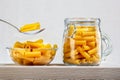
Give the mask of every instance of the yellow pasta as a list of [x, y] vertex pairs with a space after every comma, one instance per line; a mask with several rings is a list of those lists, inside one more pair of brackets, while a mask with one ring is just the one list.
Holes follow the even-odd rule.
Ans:
[[15, 60], [16, 61], [20, 64], [24, 63], [23, 62], [23, 60], [19, 58], [14, 58]]
[[51, 44], [47, 44], [43, 47], [48, 48], [52, 48]]
[[32, 62], [34, 61], [34, 58], [32, 58], [22, 57], [22, 59]]
[[57, 46], [57, 44], [54, 44], [52, 47], [52, 45], [48, 43], [49, 44], [44, 44], [42, 39], [38, 39], [40, 40], [32, 41], [27, 41], [23, 43], [19, 42], [17, 42], [14, 44], [14, 48], [11, 50], [11, 54], [10, 54], [14, 61], [20, 64], [27, 65], [36, 65], [41, 64], [39, 65], [46, 64], [47, 64], [53, 59], [56, 52]]
[[83, 45], [82, 49], [83, 48], [85, 50], [90, 50], [90, 47], [86, 45]]
[[84, 32], [87, 31], [85, 32], [90, 31], [95, 31], [95, 28], [94, 27], [86, 26], [80, 26], [82, 27], [77, 27], [77, 31], [80, 32]]
[[57, 44], [54, 44], [53, 47], [55, 49], [59, 48], [58, 47]]
[[[52, 53], [51, 51], [52, 56], [54, 56], [56, 52], [57, 47], [58, 48], [57, 44], [54, 44], [53, 47]], [[55, 50], [54, 51], [54, 49], [55, 49]]]
[[78, 59], [73, 59], [75, 60], [71, 59], [68, 59], [70, 58], [66, 59], [65, 57], [64, 62], [66, 62], [72, 64], [80, 64], [80, 60]]
[[91, 55], [97, 53], [98, 49], [97, 51], [97, 48], [95, 48], [93, 49], [88, 51], [89, 54]]
[[69, 48], [64, 48], [63, 51], [65, 53], [70, 52], [72, 50]]
[[82, 36], [95, 36], [96, 34], [96, 32], [94, 31], [90, 31], [92, 32], [82, 32]]
[[75, 40], [75, 45], [86, 45], [86, 41], [84, 40]]
[[43, 43], [43, 39], [38, 39], [40, 40], [36, 40], [35, 43]]
[[26, 51], [25, 49], [19, 49], [17, 50], [16, 48], [15, 53], [15, 54], [19, 55], [24, 56], [24, 55]]
[[68, 38], [65, 42], [63, 47], [65, 48], [69, 48], [70, 46], [70, 40]]
[[23, 32], [28, 32], [29, 31], [36, 30], [40, 29], [40, 23], [38, 22], [35, 23], [27, 24], [21, 27], [20, 26], [20, 31]]
[[96, 46], [96, 42], [94, 41], [90, 42], [89, 41], [87, 45], [93, 48]]
[[100, 55], [97, 53], [94, 54], [94, 55], [96, 58], [100, 59]]
[[27, 43], [26, 44], [31, 46], [33, 48], [43, 48], [44, 46], [44, 44], [40, 43], [42, 44], [35, 42], [27, 41]]
[[32, 63], [32, 62], [27, 60], [23, 60], [22, 63], [22, 64], [27, 65], [27, 64], [31, 65]]
[[82, 36], [79, 35], [75, 35], [74, 34], [73, 39], [78, 40], [83, 40]]
[[82, 31], [80, 29], [76, 29], [75, 35], [77, 35], [81, 36], [82, 35]]
[[75, 55], [78, 54], [77, 50], [71, 50], [70, 53], [70, 57], [73, 59], [75, 59]]
[[64, 57], [66, 58], [70, 58], [71, 56], [70, 52], [66, 53], [64, 53]]
[[85, 58], [80, 54], [76, 54], [78, 55], [75, 55], [75, 59]]
[[85, 57], [87, 59], [91, 58], [90, 57], [90, 56], [87, 52], [84, 52], [80, 54]]
[[43, 56], [39, 57], [41, 58], [34, 58], [33, 64], [36, 65], [48, 64], [48, 63], [52, 60], [47, 57]]
[[52, 51], [51, 50], [47, 50], [46, 53], [45, 53], [41, 56], [45, 55], [43, 56], [50, 58], [52, 57], [51, 54]]
[[99, 62], [99, 58], [98, 58], [93, 55], [92, 57], [92, 61], [95, 62]]
[[24, 56], [30, 58], [36, 57], [40, 57], [41, 56], [41, 52], [25, 52]]
[[95, 41], [95, 37], [93, 36], [87, 36], [82, 38], [85, 40], [88, 41]]
[[63, 49], [64, 54], [65, 53], [70, 51], [70, 41], [66, 41], [64, 44]]
[[81, 62], [82, 64], [86, 64], [87, 63], [86, 59], [82, 59]]
[[64, 57], [68, 57], [74, 59], [76, 57], [74, 56], [78, 54], [77, 50], [72, 50], [74, 51], [70, 51], [66, 53], [64, 53]]
[[[73, 34], [72, 38], [67, 38], [66, 36], [63, 48], [64, 56], [64, 62], [67, 63], [80, 65], [78, 64], [92, 64], [96, 63], [95, 64], [99, 62], [100, 57], [98, 53], [97, 54], [98, 48], [98, 44], [96, 40], [97, 40], [97, 37], [96, 30], [95, 26], [77, 26], [76, 29], [73, 28], [75, 27], [73, 26], [72, 26], [70, 31], [70, 29], [68, 30], [69, 34], [71, 33]], [[74, 34], [73, 33], [74, 30], [75, 30], [76, 30]]]
[[79, 53], [87, 59], [91, 58], [89, 57], [91, 56], [80, 47], [77, 48], [78, 52], [81, 52]]
[[14, 48], [24, 48], [25, 46], [26, 45], [22, 43], [17, 41], [14, 45]]
[[71, 36], [73, 34], [74, 30], [74, 25], [70, 25], [69, 28], [68, 32], [68, 36]]

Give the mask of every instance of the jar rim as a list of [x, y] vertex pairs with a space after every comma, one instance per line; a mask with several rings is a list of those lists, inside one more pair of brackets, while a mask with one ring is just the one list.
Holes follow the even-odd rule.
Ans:
[[95, 23], [93, 24], [101, 22], [100, 19], [101, 18], [94, 18], [90, 17], [92, 18], [79, 17], [74, 17], [72, 18], [65, 18], [64, 22], [66, 23], [64, 24], [75, 23], [80, 23], [78, 22], [83, 23], [87, 23], [85, 22], [91, 23]]
[[65, 20], [74, 21], [95, 21], [101, 18], [95, 18], [89, 17], [91, 18], [83, 17], [74, 17], [72, 18], [65, 18]]

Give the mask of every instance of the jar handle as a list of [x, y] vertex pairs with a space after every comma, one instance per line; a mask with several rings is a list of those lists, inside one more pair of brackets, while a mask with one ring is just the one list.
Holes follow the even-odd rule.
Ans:
[[[112, 46], [111, 41], [107, 34], [103, 33], [102, 34], [102, 42], [103, 40], [102, 45], [102, 59], [103, 61], [107, 59], [106, 58], [109, 54], [110, 56], [110, 54], [112, 51]], [[106, 47], [107, 48], [103, 50], [103, 41], [105, 43]]]

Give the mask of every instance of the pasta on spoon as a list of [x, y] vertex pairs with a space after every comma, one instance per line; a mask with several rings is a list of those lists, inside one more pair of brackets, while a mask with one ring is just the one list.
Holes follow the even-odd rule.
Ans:
[[40, 23], [39, 22], [28, 24], [25, 25], [20, 28], [20, 29], [16, 26], [4, 20], [0, 19], [0, 21], [5, 23], [11, 26], [17, 30], [19, 32], [24, 34], [31, 35], [37, 34], [45, 30], [45, 28], [40, 29]]

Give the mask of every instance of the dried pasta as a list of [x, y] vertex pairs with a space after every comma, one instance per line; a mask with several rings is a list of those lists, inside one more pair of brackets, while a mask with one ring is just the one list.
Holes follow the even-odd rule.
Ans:
[[[98, 50], [99, 52], [98, 48], [99, 50], [98, 44], [99, 46], [98, 41], [99, 34], [98, 36], [96, 28], [95, 26], [77, 26], [74, 30], [74, 26], [73, 25], [71, 26], [70, 24], [68, 31], [68, 35], [71, 35], [72, 33], [72, 37], [65, 37], [65, 41], [64, 43], [63, 50], [64, 56], [63, 56], [65, 64], [66, 63], [78, 65], [84, 65], [91, 64], [91, 65], [99, 63], [100, 59], [100, 56]], [[76, 52], [75, 53], [72, 51], [76, 50]]]
[[53, 58], [56, 52], [57, 46], [57, 44], [51, 45], [50, 43], [46, 44], [42, 42], [44, 41], [41, 39], [34, 41], [19, 42], [17, 41], [14, 45], [12, 50], [11, 48], [11, 55], [14, 61], [20, 63], [18, 64], [29, 65], [37, 65], [48, 64], [48, 62], [50, 62]]
[[21, 27], [20, 26], [20, 31], [23, 32], [28, 32], [29, 31], [36, 30], [40, 29], [40, 23], [38, 22], [35, 23], [27, 24]]

